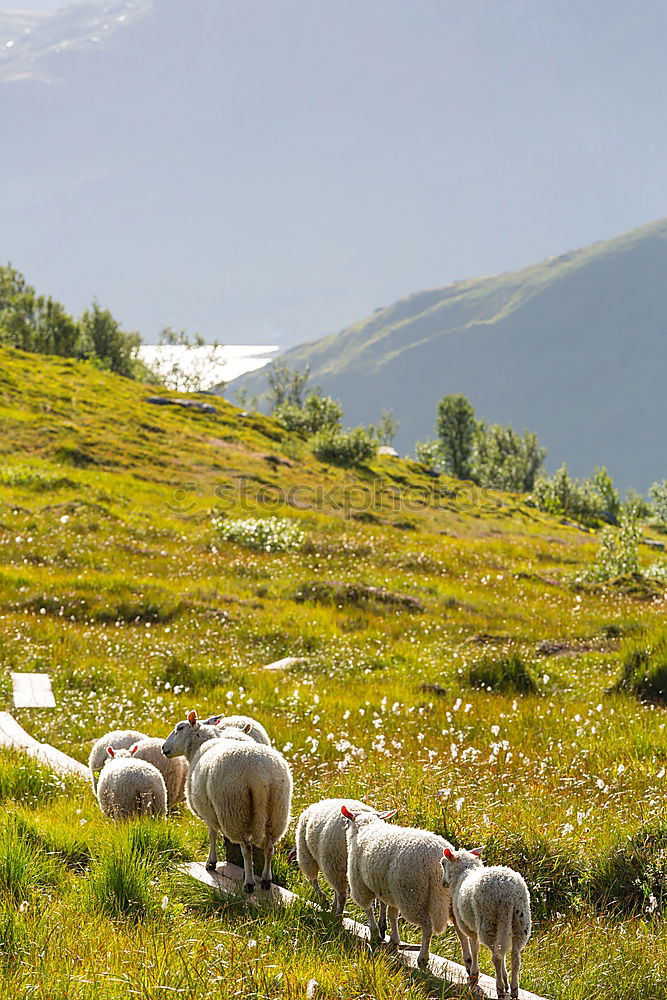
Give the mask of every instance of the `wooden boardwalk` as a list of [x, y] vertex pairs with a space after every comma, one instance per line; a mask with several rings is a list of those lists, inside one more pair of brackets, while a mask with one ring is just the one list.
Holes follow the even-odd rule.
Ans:
[[0, 746], [12, 747], [23, 751], [58, 774], [75, 774], [90, 781], [90, 773], [88, 767], [49, 744], [40, 742], [28, 734], [14, 719], [10, 713], [0, 711]]
[[15, 708], [54, 708], [56, 704], [49, 675], [44, 673], [18, 673], [12, 672], [10, 676], [13, 688], [13, 700]]

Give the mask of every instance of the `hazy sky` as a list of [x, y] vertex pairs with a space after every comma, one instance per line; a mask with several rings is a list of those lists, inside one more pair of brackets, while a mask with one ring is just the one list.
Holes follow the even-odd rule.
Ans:
[[232, 342], [296, 342], [335, 330], [408, 293], [459, 279], [512, 269], [621, 232], [667, 214], [667, 131], [665, 123], [667, 3], [662, 0], [332, 0], [156, 0], [154, 14], [118, 32], [106, 53], [97, 49], [54, 55], [49, 63], [60, 83], [0, 85], [0, 128], [14, 152], [0, 196], [1, 256], [12, 261], [34, 282], [78, 312], [95, 296], [150, 340], [164, 322]]

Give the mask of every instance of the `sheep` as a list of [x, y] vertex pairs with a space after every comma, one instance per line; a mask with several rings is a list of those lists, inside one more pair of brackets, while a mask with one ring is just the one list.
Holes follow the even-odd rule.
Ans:
[[[496, 976], [496, 989], [499, 998], [510, 996], [517, 999], [519, 992], [519, 973], [522, 952], [531, 934], [530, 898], [526, 883], [519, 873], [505, 866], [484, 866], [480, 858], [481, 847], [470, 851], [445, 848], [442, 859], [442, 884], [450, 888], [455, 921], [459, 929], [464, 959], [471, 985], [477, 984], [479, 976], [479, 941], [491, 950]], [[504, 958], [511, 949], [511, 992]]]
[[185, 796], [185, 786], [188, 768], [187, 762], [180, 757], [169, 761], [162, 752], [162, 739], [155, 737], [142, 739], [130, 748], [130, 755], [135, 759], [148, 761], [160, 771], [164, 780], [167, 792], [167, 800], [168, 806], [183, 800]]
[[225, 716], [221, 714], [211, 716], [205, 720], [204, 725], [212, 725], [222, 729], [232, 727], [238, 728], [248, 732], [252, 739], [261, 744], [271, 746], [271, 741], [264, 727], [256, 720], [248, 716], [242, 715], [237, 715]]
[[217, 836], [219, 831], [231, 841], [240, 844], [243, 857], [245, 892], [252, 893], [255, 887], [252, 854], [253, 844], [264, 849], [264, 866], [261, 876], [261, 888], [267, 890], [271, 887], [272, 875], [271, 865], [275, 844], [285, 833], [289, 822], [292, 790], [292, 778], [289, 766], [281, 754], [273, 748], [256, 742], [241, 732], [232, 738], [223, 730], [198, 722], [196, 712], [191, 710], [186, 721], [179, 722], [163, 744], [163, 753], [168, 757], [185, 756], [190, 764], [186, 784], [186, 799], [189, 809], [208, 825], [210, 847], [206, 865], [207, 870], [215, 870], [217, 865]]
[[[334, 891], [333, 913], [342, 916], [348, 891], [347, 870], [348, 856], [346, 834], [346, 821], [340, 809], [344, 805], [358, 813], [368, 811], [383, 819], [389, 819], [397, 810], [379, 813], [360, 801], [344, 799], [325, 799], [306, 808], [299, 817], [296, 832], [296, 859], [302, 873], [310, 882], [323, 906], [329, 905], [318, 883], [319, 870]], [[378, 924], [382, 938], [386, 929], [386, 906], [381, 902]]]
[[348, 821], [346, 831], [348, 854], [348, 880], [352, 899], [365, 910], [368, 916], [371, 941], [376, 940], [380, 934], [373, 912], [373, 900], [377, 898], [387, 905], [387, 915], [391, 924], [390, 943], [396, 948], [400, 943], [398, 924], [399, 912], [408, 922], [421, 928], [422, 936], [418, 960], [420, 966], [428, 964], [432, 934], [441, 933], [452, 920], [450, 891], [442, 886], [439, 862], [444, 849], [452, 847], [445, 839], [425, 830], [389, 825], [375, 812], [354, 810], [343, 804], [341, 811]]
[[109, 732], [97, 739], [90, 752], [88, 765], [91, 773], [93, 792], [97, 791], [97, 774], [108, 760], [107, 747], [111, 745], [117, 750], [122, 749], [129, 749], [134, 743], [148, 738], [145, 734], [137, 730], [130, 729], [126, 730], [118, 730]]
[[167, 812], [167, 793], [162, 775], [152, 764], [143, 760], [134, 760], [127, 749], [116, 749], [110, 745], [107, 749], [107, 760], [102, 770], [97, 787], [98, 802], [104, 815], [112, 819], [122, 819], [134, 815], [160, 815], [165, 817]]

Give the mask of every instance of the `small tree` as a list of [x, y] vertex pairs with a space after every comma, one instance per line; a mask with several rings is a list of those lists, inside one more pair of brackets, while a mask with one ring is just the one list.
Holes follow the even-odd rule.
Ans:
[[322, 395], [314, 391], [306, 398], [302, 408], [290, 403], [283, 404], [274, 411], [274, 415], [288, 430], [298, 432], [308, 436], [314, 434], [323, 429], [340, 429], [342, 417], [342, 408], [340, 403], [331, 397]]
[[636, 512], [631, 509], [625, 509], [620, 516], [618, 528], [606, 527], [601, 535], [599, 552], [592, 576], [602, 581], [612, 579], [619, 576], [638, 572], [639, 566], [638, 548], [641, 537], [641, 533]]
[[292, 405], [299, 408], [303, 407], [305, 390], [310, 374], [310, 367], [308, 363], [303, 372], [290, 368], [283, 360], [279, 359], [271, 363], [267, 370], [267, 377], [269, 384], [269, 400], [271, 413], [275, 413], [281, 406]]
[[446, 395], [438, 404], [437, 432], [440, 442], [441, 451], [446, 470], [452, 475], [461, 479], [470, 479], [472, 475], [472, 451], [477, 424], [472, 405], [464, 395]]
[[81, 333], [80, 357], [98, 359], [103, 366], [118, 374], [128, 377], [134, 377], [140, 340], [139, 333], [127, 333], [121, 329], [119, 324], [108, 310], [102, 310], [95, 301], [90, 310], [85, 311], [78, 322]]
[[434, 439], [428, 439], [422, 442], [415, 442], [414, 450], [415, 454], [415, 461], [434, 471], [441, 471], [443, 463], [440, 442]]
[[511, 426], [495, 425], [487, 426], [480, 422], [475, 433], [472, 460], [472, 477], [482, 486], [525, 493], [533, 488], [537, 474], [543, 463], [547, 449], [539, 446], [536, 434], [526, 430], [521, 437]]
[[667, 479], [660, 482], [654, 482], [650, 487], [648, 492], [652, 505], [652, 511], [659, 522], [663, 524], [667, 524]]
[[383, 410], [381, 418], [374, 428], [376, 439], [380, 445], [391, 445], [392, 442], [397, 432], [399, 425], [398, 421], [393, 417], [393, 411], [389, 411]]
[[166, 325], [160, 332], [158, 343], [161, 347], [175, 349], [172, 351], [166, 350], [153, 361], [152, 367], [156, 380], [168, 388], [188, 392], [201, 392], [215, 384], [221, 385], [218, 372], [224, 366], [223, 347], [217, 340], [209, 344], [200, 333], [195, 333], [192, 340], [184, 329], [176, 330]]

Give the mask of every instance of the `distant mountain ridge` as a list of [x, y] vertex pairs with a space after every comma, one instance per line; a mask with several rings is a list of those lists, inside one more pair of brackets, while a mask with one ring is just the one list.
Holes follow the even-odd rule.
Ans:
[[[339, 332], [296, 347], [282, 355], [288, 365], [302, 369], [309, 362], [313, 381], [343, 402], [346, 421], [351, 424], [376, 420], [383, 409], [392, 409], [400, 424], [396, 443], [401, 451], [411, 450], [415, 440], [433, 434], [437, 402], [446, 393], [462, 392], [470, 398], [480, 418], [535, 430], [548, 449], [547, 465], [553, 469], [565, 460], [574, 475], [588, 475], [596, 465], [606, 465], [620, 487], [633, 486], [644, 491], [652, 481], [667, 476], [665, 377], [667, 314], [667, 218], [609, 240], [546, 260], [521, 271], [459, 282], [437, 289], [416, 293]], [[236, 381], [252, 394], [265, 392], [266, 374], [258, 373]]]

